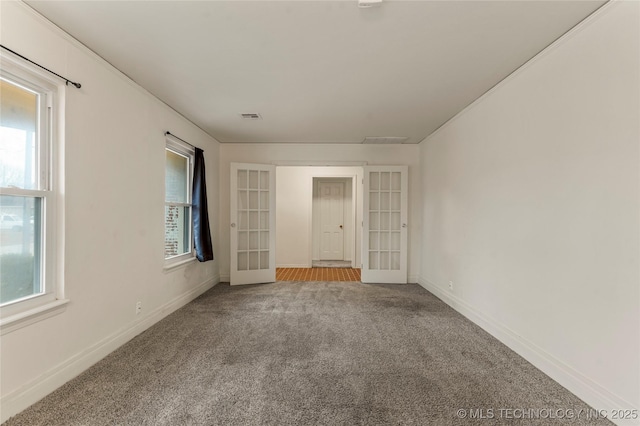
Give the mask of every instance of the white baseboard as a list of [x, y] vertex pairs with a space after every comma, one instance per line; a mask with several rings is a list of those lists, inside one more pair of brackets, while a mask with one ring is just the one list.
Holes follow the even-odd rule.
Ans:
[[71, 357], [32, 381], [11, 392], [0, 399], [0, 424], [41, 399], [81, 373], [127, 342], [159, 321], [188, 303], [220, 282], [219, 277], [215, 277], [202, 283], [195, 288], [183, 294], [143, 316], [130, 324], [110, 335], [88, 348]]
[[230, 281], [230, 275], [220, 275], [220, 282], [229, 283]]
[[[571, 367], [536, 345], [532, 342], [522, 337], [505, 325], [492, 318], [488, 317], [472, 306], [452, 293], [444, 290], [425, 278], [419, 277], [417, 281], [420, 285], [507, 346], [592, 407], [597, 410], [605, 410], [608, 414], [614, 410], [629, 409], [640, 413], [639, 408], [612, 393], [589, 378]], [[616, 425], [638, 425], [638, 419], [628, 422], [611, 419]]]
[[277, 268], [311, 268], [311, 266], [312, 265], [304, 263], [306, 264], [288, 264], [276, 265]]

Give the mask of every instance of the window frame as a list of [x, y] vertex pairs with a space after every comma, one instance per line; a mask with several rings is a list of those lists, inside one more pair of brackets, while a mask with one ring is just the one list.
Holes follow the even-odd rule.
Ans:
[[39, 95], [38, 114], [36, 128], [36, 144], [37, 154], [35, 167], [39, 173], [35, 180], [37, 187], [33, 189], [0, 187], [0, 195], [15, 196], [40, 199], [40, 232], [39, 245], [41, 293], [8, 302], [0, 306], [0, 333], [4, 334], [60, 312], [68, 301], [64, 299], [62, 277], [58, 275], [63, 254], [57, 235], [60, 216], [58, 210], [62, 162], [58, 155], [61, 137], [58, 124], [64, 95], [63, 85], [45, 72], [12, 54], [3, 52], [0, 70], [0, 76], [3, 80]]
[[[192, 190], [195, 155], [195, 150], [192, 146], [188, 145], [167, 133], [165, 148], [165, 166], [164, 207], [172, 206], [185, 207], [189, 207], [189, 216], [188, 220], [189, 226], [189, 235], [188, 242], [190, 250], [177, 255], [164, 258], [164, 269], [170, 269], [196, 260], [195, 254], [193, 228], [193, 207]], [[176, 154], [188, 158], [187, 191], [188, 203], [173, 202], [167, 201], [166, 186], [166, 155], [168, 150]], [[164, 220], [165, 226], [165, 237], [163, 247], [166, 242], [166, 216]]]

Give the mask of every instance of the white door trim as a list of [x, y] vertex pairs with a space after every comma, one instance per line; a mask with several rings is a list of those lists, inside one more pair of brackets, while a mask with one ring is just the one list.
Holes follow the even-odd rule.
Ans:
[[[309, 211], [313, 212], [313, 197], [314, 179], [321, 180], [324, 178], [337, 178], [350, 179], [352, 188], [351, 215], [351, 222], [353, 226], [352, 230], [350, 255], [352, 268], [360, 268], [362, 260], [358, 264], [356, 254], [358, 243], [357, 245], [358, 226], [361, 230], [362, 225], [357, 221], [359, 207], [361, 207], [358, 203], [359, 191], [357, 190], [359, 181], [358, 174], [330, 173], [318, 174], [314, 173], [310, 178], [309, 184], [311, 188], [311, 195], [309, 202]], [[309, 222], [309, 235], [312, 237], [309, 239], [308, 260], [308, 266], [311, 267], [313, 262], [313, 216]], [[362, 252], [363, 237], [361, 233], [360, 240], [360, 251]], [[317, 168], [322, 171], [322, 166]]]

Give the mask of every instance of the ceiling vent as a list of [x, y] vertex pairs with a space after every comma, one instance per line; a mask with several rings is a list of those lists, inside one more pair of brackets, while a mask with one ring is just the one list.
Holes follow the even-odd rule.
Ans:
[[369, 8], [381, 6], [382, 0], [358, 0], [358, 7], [361, 8]]
[[405, 142], [410, 138], [406, 137], [365, 137], [363, 144], [401, 144]]
[[241, 118], [244, 120], [261, 120], [262, 118], [260, 114], [256, 113], [241, 113]]

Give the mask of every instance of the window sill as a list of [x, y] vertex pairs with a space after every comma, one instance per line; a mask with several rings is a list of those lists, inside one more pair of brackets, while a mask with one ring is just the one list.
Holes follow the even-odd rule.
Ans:
[[59, 314], [65, 311], [69, 300], [64, 299], [51, 302], [8, 317], [0, 320], [0, 335], [4, 335], [19, 329]]
[[165, 264], [164, 269], [163, 267], [164, 272], [168, 272], [179, 267], [189, 264], [197, 260], [195, 256], [186, 259], [180, 260], [173, 263]]

